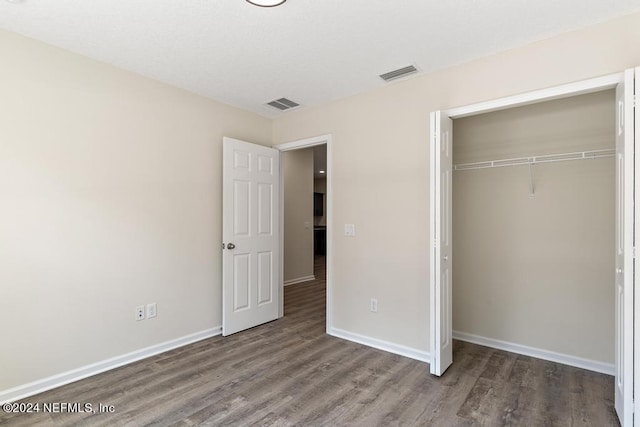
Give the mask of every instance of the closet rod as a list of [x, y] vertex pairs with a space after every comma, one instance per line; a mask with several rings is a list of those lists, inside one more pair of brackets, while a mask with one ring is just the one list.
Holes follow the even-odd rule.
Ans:
[[614, 156], [615, 154], [615, 149], [606, 149], [604, 150], [597, 150], [547, 155], [535, 156], [507, 159], [494, 160], [481, 162], [458, 164], [454, 166], [454, 170], [465, 170], [489, 168], [531, 164], [556, 162], [574, 160], [591, 159]]

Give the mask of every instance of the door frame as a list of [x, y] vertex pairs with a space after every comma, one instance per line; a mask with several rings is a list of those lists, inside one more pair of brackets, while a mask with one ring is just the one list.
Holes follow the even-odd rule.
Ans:
[[280, 251], [280, 288], [279, 317], [284, 316], [284, 196], [284, 163], [283, 156], [285, 152], [290, 151], [313, 147], [320, 145], [326, 145], [327, 151], [326, 188], [326, 225], [327, 229], [326, 238], [326, 329], [327, 334], [332, 326], [332, 281], [333, 262], [332, 258], [333, 246], [333, 240], [331, 231], [333, 226], [333, 209], [332, 164], [332, 134], [327, 134], [293, 141], [272, 146], [280, 151], [280, 237], [279, 241]]
[[[534, 91], [483, 102], [442, 110], [442, 115], [454, 119], [511, 108], [600, 91], [614, 88], [619, 84], [624, 82], [624, 71], [595, 78]], [[441, 301], [430, 301], [430, 331], [431, 337], [435, 336], [437, 331], [440, 327], [440, 320], [436, 315], [439, 311], [437, 306]], [[435, 294], [436, 284], [434, 271], [430, 271], [429, 283], [431, 296]], [[635, 174], [636, 186], [635, 194], [638, 194], [640, 187], [640, 174]], [[640, 292], [634, 292], [635, 307], [640, 307]], [[430, 195], [436, 194], [435, 181], [430, 179]], [[640, 382], [634, 380], [634, 389], [636, 396], [640, 391]], [[634, 339], [636, 343], [640, 343], [639, 330], [634, 329]], [[640, 360], [640, 352], [634, 352], [634, 359], [637, 367]], [[640, 225], [640, 209], [636, 209], [636, 223]], [[635, 241], [637, 242], [640, 235], [639, 227], [635, 227]], [[640, 279], [640, 269], [636, 269], [634, 275], [636, 282]], [[440, 356], [431, 351], [432, 363]], [[640, 167], [640, 156], [636, 155], [636, 168]], [[435, 236], [431, 230], [429, 242], [434, 242]], [[640, 379], [639, 369], [633, 374]], [[640, 117], [636, 106], [636, 121]], [[640, 324], [639, 316], [635, 316], [636, 322]], [[430, 204], [434, 203], [431, 195]], [[625, 327], [634, 328], [632, 324]], [[430, 217], [430, 222], [434, 220]]]

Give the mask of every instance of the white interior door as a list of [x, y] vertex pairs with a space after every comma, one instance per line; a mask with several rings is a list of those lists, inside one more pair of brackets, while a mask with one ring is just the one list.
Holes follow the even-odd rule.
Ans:
[[452, 364], [452, 221], [452, 133], [453, 121], [438, 111], [431, 113], [431, 179], [434, 184], [435, 191], [431, 191], [431, 208], [430, 235], [432, 246], [430, 257], [431, 280], [430, 311], [431, 337], [431, 358], [430, 373], [439, 376]]
[[279, 197], [280, 171], [278, 150], [225, 137], [223, 141], [223, 316], [222, 333], [226, 336], [278, 318], [280, 280], [279, 259], [279, 220], [280, 202]]
[[617, 86], [616, 93], [616, 185], [615, 286], [616, 297], [615, 302], [616, 327], [615, 336], [616, 341], [615, 356], [615, 408], [622, 426], [633, 426], [633, 390], [634, 368], [633, 364], [634, 352], [633, 348], [634, 284], [633, 246], [634, 230], [634, 111], [633, 105], [634, 89], [634, 70], [626, 70], [624, 82]]

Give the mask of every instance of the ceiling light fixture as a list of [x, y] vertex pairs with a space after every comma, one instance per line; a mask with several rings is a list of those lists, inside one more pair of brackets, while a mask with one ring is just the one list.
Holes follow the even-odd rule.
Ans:
[[278, 6], [284, 3], [287, 0], [246, 0], [247, 2], [256, 6], [263, 7], [273, 7]]

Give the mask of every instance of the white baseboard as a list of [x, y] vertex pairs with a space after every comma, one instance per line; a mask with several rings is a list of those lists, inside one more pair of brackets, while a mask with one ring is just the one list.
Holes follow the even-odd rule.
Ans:
[[216, 336], [221, 334], [222, 328], [216, 327], [145, 348], [129, 353], [48, 377], [29, 383], [5, 390], [0, 390], [0, 404], [15, 401], [76, 381], [143, 359], [180, 347], [205, 339]]
[[329, 328], [327, 333], [332, 336], [344, 339], [392, 353], [418, 360], [423, 362], [430, 363], [431, 359], [429, 353], [409, 347], [370, 337], [350, 332], [336, 328]]
[[453, 338], [458, 340], [494, 348], [541, 359], [589, 370], [609, 375], [615, 375], [615, 365], [555, 352], [527, 346], [495, 339], [457, 331], [453, 331]]
[[298, 278], [287, 280], [283, 282], [283, 286], [287, 286], [291, 285], [305, 282], [314, 280], [316, 279], [315, 275], [309, 275], [311, 276], [306, 276]]

